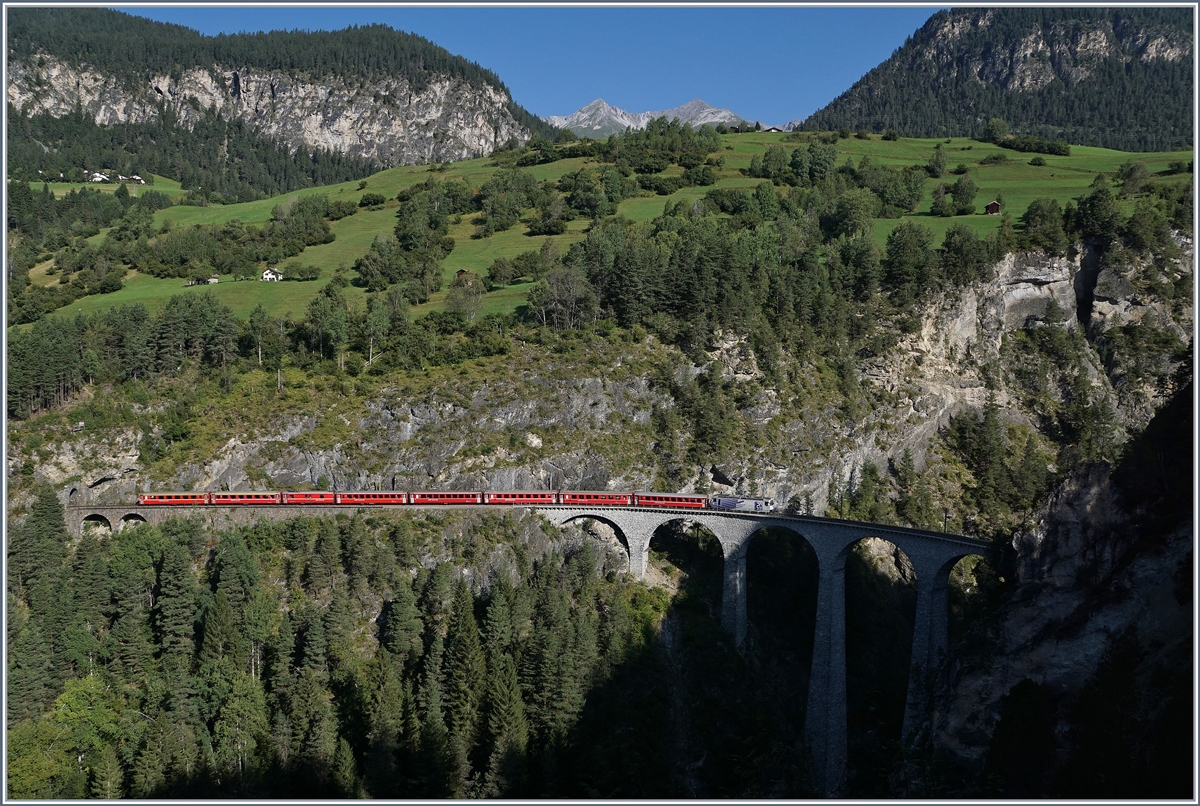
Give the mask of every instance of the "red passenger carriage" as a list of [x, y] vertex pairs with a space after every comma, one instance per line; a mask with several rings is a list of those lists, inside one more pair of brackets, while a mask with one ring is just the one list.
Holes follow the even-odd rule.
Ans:
[[599, 506], [629, 506], [632, 502], [633, 493], [564, 491], [560, 495], [562, 504], [569, 504]]
[[297, 492], [287, 491], [282, 492], [283, 499], [283, 503], [288, 504], [332, 504], [336, 503], [335, 494], [333, 491], [301, 491]]
[[277, 492], [242, 492], [216, 492], [210, 493], [210, 503], [214, 505], [272, 505], [281, 503], [281, 494]]
[[355, 492], [338, 492], [334, 494], [336, 503], [346, 505], [379, 505], [388, 504], [393, 505], [409, 503], [408, 494], [402, 491], [357, 491]]
[[708, 501], [706, 496], [683, 495], [654, 493], [633, 493], [635, 506], [663, 507], [676, 508], [696, 508], [701, 509], [707, 507]]
[[551, 504], [556, 503], [556, 494], [551, 491], [485, 491], [483, 494], [485, 503], [492, 504], [522, 505], [533, 504]]
[[409, 494], [411, 498], [410, 504], [476, 504], [483, 503], [483, 493], [479, 491], [467, 492], [437, 491], [414, 491]]
[[191, 505], [199, 505], [208, 504], [210, 493], [206, 492], [190, 493], [158, 493], [138, 494], [137, 499], [138, 505], [164, 505], [168, 506]]

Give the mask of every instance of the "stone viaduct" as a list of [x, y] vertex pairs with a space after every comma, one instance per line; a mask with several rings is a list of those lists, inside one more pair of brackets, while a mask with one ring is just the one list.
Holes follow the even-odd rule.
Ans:
[[[749, 541], [763, 528], [785, 529], [804, 539], [816, 553], [819, 576], [815, 635], [805, 725], [819, 786], [826, 796], [837, 796], [844, 788], [847, 758], [847, 723], [844, 566], [854, 543], [872, 537], [889, 541], [907, 555], [916, 575], [917, 599], [903, 737], [907, 744], [914, 739], [926, 709], [926, 679], [939, 664], [947, 646], [949, 573], [958, 561], [970, 555], [991, 555], [995, 548], [987, 541], [936, 532], [816, 517], [673, 509], [542, 505], [529, 507], [560, 526], [581, 519], [599, 520], [615, 529], [628, 551], [630, 574], [643, 579], [651, 540], [658, 528], [675, 520], [695, 521], [717, 537], [725, 557], [721, 621], [737, 645], [744, 641], [748, 628], [746, 562]], [[348, 512], [347, 506], [236, 506], [160, 507], [76, 505], [66, 507], [68, 524], [77, 535], [88, 522], [102, 523], [114, 531], [139, 522], [158, 524], [172, 517], [201, 517], [213, 529], [250, 524], [261, 518], [284, 519], [300, 514], [331, 515]]]

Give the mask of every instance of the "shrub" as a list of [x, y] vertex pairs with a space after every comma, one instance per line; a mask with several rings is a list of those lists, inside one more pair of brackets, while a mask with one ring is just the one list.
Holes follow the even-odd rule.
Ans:
[[357, 206], [351, 201], [345, 200], [331, 201], [326, 214], [326, 218], [331, 221], [336, 221], [353, 214], [357, 212]]
[[320, 271], [319, 267], [311, 265], [304, 265], [297, 262], [286, 264], [279, 269], [283, 275], [283, 280], [288, 281], [306, 281], [315, 280], [320, 277]]
[[1037, 167], [1044, 167], [1046, 164], [1045, 158], [1038, 156], [1033, 158], [1029, 161], [1029, 165]]

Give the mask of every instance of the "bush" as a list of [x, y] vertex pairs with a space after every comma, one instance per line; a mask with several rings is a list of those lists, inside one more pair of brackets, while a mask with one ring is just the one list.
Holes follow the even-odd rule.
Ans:
[[656, 153], [651, 153], [645, 155], [634, 164], [634, 169], [637, 174], [658, 174], [665, 170], [669, 166], [670, 162], [666, 156]]
[[1001, 140], [997, 144], [1013, 150], [1025, 152], [1037, 152], [1061, 156], [1070, 156], [1070, 146], [1064, 141], [1052, 141], [1029, 135], [1012, 135]]
[[659, 195], [669, 195], [679, 190], [684, 187], [687, 181], [683, 176], [674, 176], [666, 177], [643, 175], [639, 177], [639, 184], [643, 189], [650, 190]]
[[383, 194], [375, 193], [366, 193], [359, 199], [358, 207], [364, 207], [379, 206], [385, 203], [386, 199]]
[[1046, 164], [1045, 158], [1038, 156], [1033, 158], [1029, 161], [1029, 165], [1037, 167], [1044, 167]]
[[1007, 155], [1002, 153], [993, 153], [985, 157], [981, 162], [982, 165], [1002, 164], [1006, 163], [1010, 160]]
[[346, 200], [331, 201], [325, 217], [331, 221], [336, 221], [356, 213], [358, 208], [353, 202]]
[[290, 263], [279, 268], [283, 275], [282, 279], [286, 281], [306, 281], [315, 280], [320, 277], [320, 271], [319, 267], [310, 265], [303, 265], [299, 263]]
[[897, 141], [900, 136], [898, 131], [894, 128], [890, 128], [885, 131], [882, 137], [883, 140], [888, 141]]

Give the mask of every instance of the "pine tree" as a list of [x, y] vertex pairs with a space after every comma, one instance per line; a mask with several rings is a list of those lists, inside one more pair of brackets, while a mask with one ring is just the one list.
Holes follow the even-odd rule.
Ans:
[[272, 638], [267, 646], [268, 684], [272, 706], [277, 711], [286, 712], [290, 711], [290, 699], [295, 680], [293, 667], [296, 644], [295, 627], [290, 613], [285, 613], [276, 634]]
[[420, 612], [417, 608], [411, 585], [407, 579], [401, 579], [397, 585], [393, 600], [389, 604], [385, 630], [384, 643], [389, 651], [395, 658], [401, 671], [411, 667], [421, 655], [424, 649], [422, 638], [424, 626]]
[[343, 736], [339, 738], [333, 761], [333, 781], [339, 793], [342, 798], [358, 798], [362, 796], [362, 788], [358, 778], [357, 766], [349, 743]]
[[40, 628], [35, 624], [27, 624], [10, 645], [8, 664], [7, 696], [8, 700], [7, 714], [9, 726], [24, 719], [37, 717], [45, 710], [50, 687], [49, 662], [49, 650], [42, 636]]
[[447, 674], [446, 709], [451, 748], [455, 756], [457, 785], [456, 794], [461, 797], [467, 793], [467, 781], [470, 775], [470, 759], [478, 739], [479, 715], [486, 679], [486, 664], [480, 642], [478, 627], [473, 612], [473, 598], [464, 579], [457, 587], [447, 636], [446, 657]]
[[511, 656], [505, 653], [496, 657], [487, 690], [487, 729], [490, 752], [483, 787], [484, 797], [498, 797], [510, 794], [521, 784], [528, 737], [528, 726], [516, 672], [516, 665]]
[[91, 784], [90, 793], [93, 798], [106, 799], [118, 799], [122, 797], [123, 785], [122, 786], [123, 773], [115, 752], [111, 745], [106, 744], [100, 751], [96, 760], [90, 769]]
[[362, 515], [356, 513], [344, 527], [342, 540], [343, 552], [343, 564], [349, 576], [349, 590], [352, 595], [358, 596], [367, 592], [370, 570], [374, 563], [375, 548], [373, 539], [367, 530]]
[[264, 693], [259, 682], [246, 673], [239, 673], [234, 678], [232, 690], [221, 709], [213, 730], [214, 754], [219, 769], [225, 773], [240, 778], [246, 775], [253, 767], [258, 749], [264, 742], [268, 729], [268, 715]]
[[328, 780], [337, 743], [337, 726], [330, 693], [323, 684], [318, 673], [312, 668], [305, 670], [297, 683], [293, 697], [290, 718], [292, 729], [292, 753], [297, 759], [305, 775], [309, 776], [314, 782], [322, 784]]
[[430, 651], [425, 658], [425, 670], [421, 693], [423, 712], [420, 731], [419, 776], [422, 797], [449, 797], [454, 791], [455, 787], [453, 779], [454, 761], [443, 712], [442, 691], [442, 666], [444, 651], [444, 642], [440, 633], [435, 633]]
[[465, 581], [460, 581], [456, 593], [446, 645], [447, 687], [447, 720], [451, 735], [469, 749], [476, 741], [480, 705], [486, 678], [485, 660], [480, 643], [478, 627], [473, 612], [473, 599]]
[[365, 760], [366, 787], [372, 796], [378, 798], [393, 796], [396, 783], [396, 756], [401, 725], [404, 718], [404, 690], [397, 675], [396, 665], [391, 655], [385, 647], [380, 647], [366, 667], [365, 679], [368, 692], [368, 747]]
[[512, 588], [502, 576], [493, 589], [485, 616], [484, 641], [488, 658], [492, 660], [511, 650], [513, 643], [513, 622], [508, 600]]
[[64, 560], [66, 544], [69, 538], [63, 508], [52, 487], [45, 483], [38, 488], [32, 509], [23, 526], [11, 532], [8, 549], [10, 577], [19, 581], [34, 619], [45, 619], [62, 592], [56, 589], [56, 581]]
[[167, 781], [167, 760], [165, 756], [163, 743], [165, 738], [155, 722], [148, 729], [142, 746], [134, 762], [133, 775], [133, 796], [143, 798], [151, 797], [162, 793]]
[[354, 620], [346, 590], [346, 582], [340, 579], [334, 586], [331, 602], [324, 620], [325, 624], [324, 631], [328, 641], [328, 650], [330, 671], [335, 679], [344, 680], [352, 676], [359, 662], [352, 643]]
[[196, 596], [188, 552], [183, 546], [173, 543], [164, 550], [159, 574], [157, 595], [155, 605], [155, 626], [159, 644], [164, 655], [173, 655], [189, 660], [193, 649], [196, 608]]
[[216, 595], [212, 606], [205, 615], [202, 643], [199, 655], [200, 662], [224, 659], [234, 649], [236, 632], [233, 620], [233, 615], [226, 589], [219, 589]]

